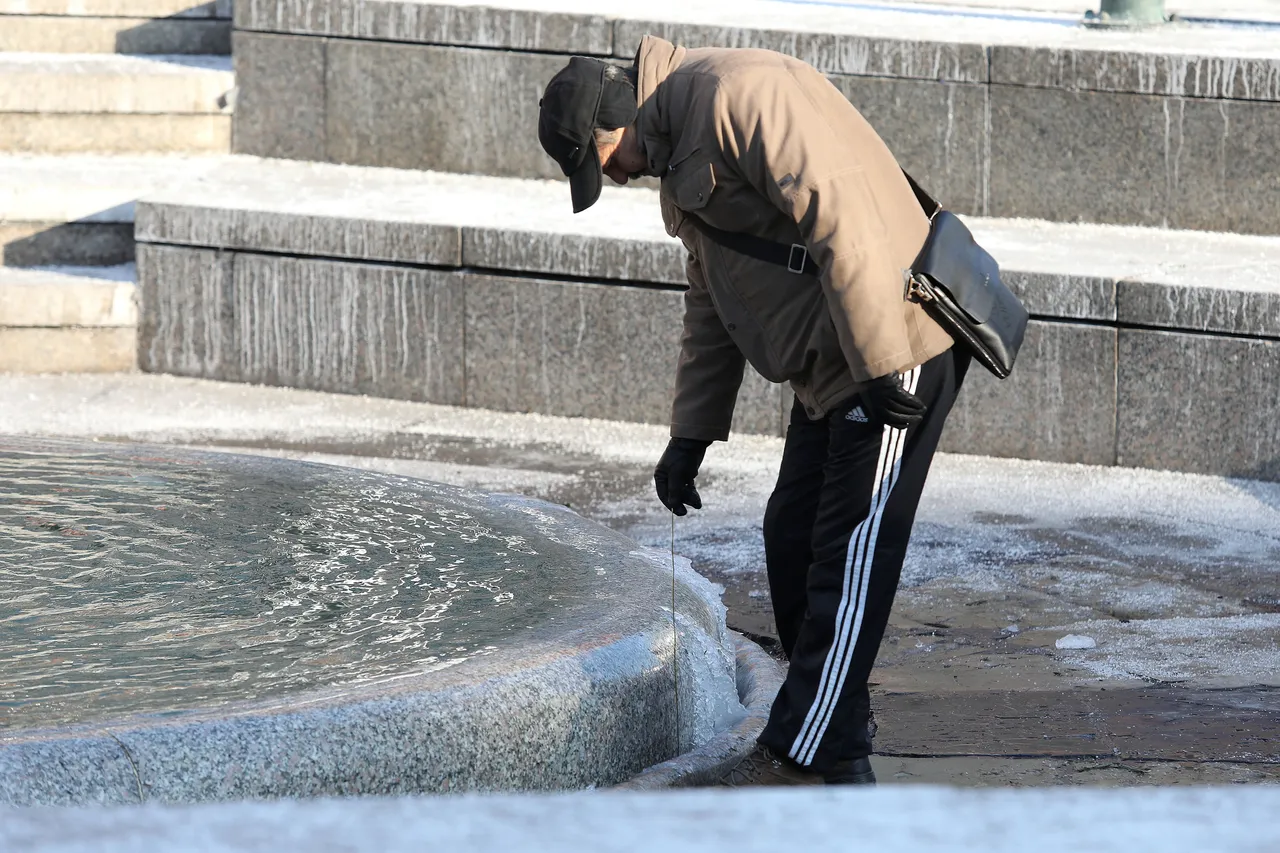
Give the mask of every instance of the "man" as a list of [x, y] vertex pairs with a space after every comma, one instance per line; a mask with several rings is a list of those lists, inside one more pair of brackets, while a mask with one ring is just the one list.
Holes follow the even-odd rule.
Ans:
[[851, 104], [815, 68], [775, 52], [741, 49], [684, 49], [652, 36], [642, 40], [633, 68], [619, 68], [577, 56], [550, 81], [541, 104], [539, 140], [569, 177], [575, 213], [587, 209], [600, 195], [603, 172], [620, 185], [639, 175], [660, 176], [663, 222], [688, 248], [684, 327], [668, 446], [654, 472], [658, 497], [677, 516], [702, 506], [694, 480], [710, 443], [727, 439], [745, 361], [773, 382], [789, 381], [795, 396], [779, 477], [764, 518], [766, 562], [779, 639], [791, 665], [756, 749], [721, 781], [726, 785], [871, 783], [868, 678], [887, 622], [921, 491], [944, 424], [968, 365], [968, 356], [906, 293], [905, 274], [925, 242], [931, 223], [886, 145]]

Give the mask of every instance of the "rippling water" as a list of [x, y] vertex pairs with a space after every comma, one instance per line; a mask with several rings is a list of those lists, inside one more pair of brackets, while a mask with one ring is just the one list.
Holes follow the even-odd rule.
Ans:
[[167, 450], [64, 446], [14, 439], [0, 441], [0, 729], [114, 718], [128, 713], [173, 711], [404, 672], [484, 653], [505, 637], [552, 618], [560, 604], [554, 590], [572, 590], [593, 571], [580, 553], [539, 537], [531, 521], [448, 487], [344, 469]]

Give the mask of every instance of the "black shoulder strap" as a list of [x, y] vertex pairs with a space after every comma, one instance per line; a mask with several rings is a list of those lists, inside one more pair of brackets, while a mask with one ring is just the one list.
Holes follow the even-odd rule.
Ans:
[[[714, 242], [730, 250], [764, 262], [786, 267], [794, 273], [817, 275], [819, 268], [802, 244], [788, 245], [772, 241], [743, 232], [731, 232], [711, 226], [694, 213], [686, 213], [688, 217], [698, 230]], [[931, 220], [943, 207], [925, 191], [920, 186], [908, 172], [902, 171], [923, 210]]]
[[685, 214], [699, 231], [714, 242], [730, 250], [761, 261], [788, 268], [791, 272], [799, 274], [816, 275], [821, 271], [802, 244], [783, 244], [755, 236], [745, 232], [731, 232], [712, 226], [694, 213]]
[[928, 218], [932, 220], [935, 215], [941, 210], [942, 206], [919, 185], [912, 176], [903, 169], [903, 173], [917, 199]]

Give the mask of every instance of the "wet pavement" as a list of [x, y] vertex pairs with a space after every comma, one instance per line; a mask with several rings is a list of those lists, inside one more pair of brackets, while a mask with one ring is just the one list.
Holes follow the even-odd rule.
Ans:
[[[940, 455], [926, 490], [895, 610], [873, 679], [878, 724], [876, 767], [882, 780], [976, 785], [1250, 783], [1280, 778], [1280, 485], [1177, 474]], [[557, 501], [652, 546], [671, 546], [671, 519], [651, 495], [650, 471], [666, 440], [660, 427], [454, 409], [413, 403], [162, 377], [0, 377], [0, 433], [67, 435], [233, 449], [350, 465]], [[708, 508], [675, 524], [675, 549], [724, 587], [731, 625], [769, 642], [773, 631], [758, 528], [782, 446], [778, 439], [739, 436], [709, 451], [701, 490]], [[1066, 636], [1088, 637], [1093, 648], [1059, 648]]]

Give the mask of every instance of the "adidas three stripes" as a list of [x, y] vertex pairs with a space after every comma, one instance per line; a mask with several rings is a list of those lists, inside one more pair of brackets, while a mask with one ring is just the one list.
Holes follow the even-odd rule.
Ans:
[[867, 727], [869, 704], [867, 683], [889, 616], [921, 493], [947, 417], [970, 361], [968, 355], [950, 350], [903, 375], [904, 385], [929, 405], [924, 421], [904, 431], [869, 422], [855, 399], [835, 408], [825, 419], [811, 422], [798, 402], [793, 410], [777, 485], [765, 513], [764, 530], [767, 568], [779, 637], [791, 666], [760, 742], [821, 773], [838, 761], [865, 756], [872, 752]]

